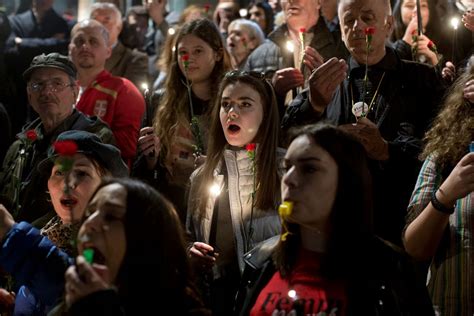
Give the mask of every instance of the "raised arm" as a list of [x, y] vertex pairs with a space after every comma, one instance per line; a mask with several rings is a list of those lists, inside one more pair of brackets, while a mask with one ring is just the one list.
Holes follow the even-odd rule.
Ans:
[[[433, 162], [429, 160], [426, 161], [420, 174], [409, 208], [409, 212], [416, 212], [417, 208], [422, 210], [408, 226], [404, 234], [404, 244], [407, 252], [415, 258], [421, 260], [426, 260], [432, 257], [436, 252], [444, 232], [449, 222], [450, 215], [456, 211], [454, 207], [457, 200], [463, 198], [474, 191], [474, 153], [469, 153], [463, 157], [450, 174], [437, 189], [436, 180], [438, 176]], [[424, 203], [416, 203], [420, 201], [424, 200]]]

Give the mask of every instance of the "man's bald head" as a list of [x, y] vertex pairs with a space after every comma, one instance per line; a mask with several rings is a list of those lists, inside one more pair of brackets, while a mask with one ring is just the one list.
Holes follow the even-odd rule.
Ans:
[[104, 39], [107, 44], [109, 40], [109, 35], [107, 29], [99, 22], [91, 19], [87, 19], [82, 21], [81, 21], [76, 24], [71, 31], [71, 38], [73, 38], [76, 33], [80, 30], [89, 29], [97, 29], [101, 35]]

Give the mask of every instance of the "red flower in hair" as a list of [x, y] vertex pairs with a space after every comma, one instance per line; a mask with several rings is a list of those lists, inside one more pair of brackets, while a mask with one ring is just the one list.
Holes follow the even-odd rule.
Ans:
[[38, 137], [38, 136], [35, 130], [33, 129], [26, 131], [25, 134], [26, 138], [32, 142], [34, 142]]
[[64, 140], [66, 141], [58, 141], [54, 142], [53, 147], [55, 152], [60, 156], [72, 156], [77, 153], [78, 148], [77, 144], [73, 141], [69, 140]]

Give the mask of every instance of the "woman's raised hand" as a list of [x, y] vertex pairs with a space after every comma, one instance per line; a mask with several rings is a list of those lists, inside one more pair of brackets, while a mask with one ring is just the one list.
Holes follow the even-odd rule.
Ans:
[[66, 304], [70, 306], [82, 298], [95, 292], [111, 288], [108, 268], [105, 266], [96, 264], [90, 265], [83, 256], [78, 256], [76, 260], [76, 264], [69, 267], [65, 274], [65, 296]]
[[419, 35], [418, 38], [417, 42], [412, 45], [417, 45], [417, 54], [422, 55], [426, 56], [426, 57], [430, 64], [434, 66], [438, 64], [438, 58], [437, 54], [430, 49], [428, 45], [429, 44], [431, 40], [425, 35]]
[[139, 153], [143, 155], [147, 162], [147, 166], [150, 170], [154, 169], [158, 160], [159, 153], [161, 148], [160, 138], [155, 134], [153, 127], [143, 127], [140, 131], [138, 142]]
[[474, 191], [474, 152], [472, 152], [467, 154], [462, 158], [451, 172], [447, 179], [443, 182], [439, 189], [437, 196], [441, 203], [447, 206], [455, 205], [454, 204], [457, 200], [465, 197], [470, 193]]

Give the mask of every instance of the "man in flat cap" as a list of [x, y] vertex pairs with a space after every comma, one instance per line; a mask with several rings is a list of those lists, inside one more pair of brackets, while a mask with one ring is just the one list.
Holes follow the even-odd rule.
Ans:
[[95, 117], [89, 118], [73, 108], [78, 95], [78, 87], [75, 81], [76, 77], [76, 69], [73, 63], [66, 56], [56, 53], [38, 55], [33, 59], [29, 68], [22, 74], [27, 84], [27, 93], [29, 102], [34, 110], [38, 113], [39, 118], [23, 127], [23, 131], [17, 135], [18, 140], [13, 143], [8, 151], [0, 171], [0, 202], [11, 204], [10, 208], [16, 220], [24, 220], [32, 223], [52, 209], [46, 191], [47, 177], [42, 176], [36, 169], [38, 163], [46, 157], [48, 149], [54, 142], [59, 134], [68, 130], [84, 130], [98, 135], [104, 143], [115, 143], [112, 132], [104, 122]]

